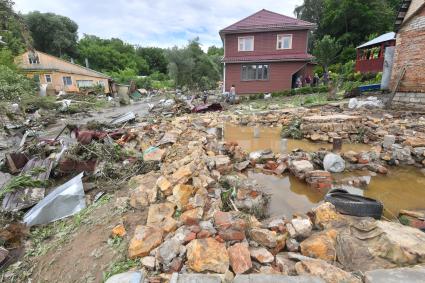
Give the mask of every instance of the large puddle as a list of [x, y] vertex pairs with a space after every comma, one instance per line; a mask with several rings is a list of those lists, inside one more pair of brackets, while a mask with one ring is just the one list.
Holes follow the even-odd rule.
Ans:
[[[239, 145], [248, 152], [267, 149], [270, 149], [279, 154], [280, 150], [281, 138], [280, 139], [281, 128], [275, 127], [276, 128], [266, 127], [260, 127], [259, 132], [259, 137], [254, 139], [254, 127], [234, 126], [236, 125], [226, 124], [224, 130], [224, 137], [226, 141], [231, 141], [238, 142]], [[320, 149], [325, 148], [329, 149], [333, 146], [329, 143], [317, 143], [306, 140], [300, 140], [288, 139], [287, 151], [291, 151], [295, 149], [302, 149], [305, 151], [317, 151]], [[364, 144], [343, 144], [342, 150], [343, 152], [352, 151], [360, 152], [361, 151], [367, 151], [371, 149], [371, 146]]]
[[[380, 200], [384, 205], [384, 216], [391, 219], [396, 218], [401, 209], [413, 210], [418, 209], [425, 209], [425, 177], [419, 169], [412, 167], [392, 167], [386, 176], [382, 175], [371, 176], [371, 180], [366, 190], [356, 189], [350, 192]], [[297, 213], [305, 213], [317, 205], [323, 200], [324, 194], [312, 189], [305, 183], [291, 175], [283, 176], [268, 175], [261, 173], [249, 172], [248, 176], [256, 180], [258, 184], [262, 187], [264, 191], [272, 195], [270, 202], [270, 216], [277, 216], [284, 215], [289, 217]], [[247, 151], [252, 151], [266, 149], [270, 148], [276, 152], [280, 151], [280, 129], [276, 128], [261, 128], [260, 133], [260, 138], [253, 138], [253, 128], [226, 125], [224, 133], [226, 141], [235, 141]], [[327, 144], [317, 144], [306, 141], [290, 140], [288, 144], [288, 150], [299, 148], [308, 151], [315, 151], [322, 147], [330, 146]], [[341, 174], [334, 174], [334, 179], [337, 180], [353, 176], [369, 176], [368, 171], [358, 171]], [[342, 149], [346, 151], [351, 150], [358, 151], [370, 149], [367, 145], [355, 144], [348, 144]]]

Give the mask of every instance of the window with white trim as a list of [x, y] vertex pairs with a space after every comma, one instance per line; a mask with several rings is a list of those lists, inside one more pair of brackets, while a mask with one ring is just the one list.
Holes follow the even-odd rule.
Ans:
[[52, 83], [52, 79], [50, 74], [45, 74], [45, 79], [46, 83]]
[[242, 69], [241, 76], [242, 81], [264, 80], [269, 80], [269, 65], [257, 64], [251, 64], [249, 65], [242, 65]]
[[247, 36], [245, 37], [238, 37], [238, 51], [254, 51], [254, 36]]
[[277, 35], [277, 49], [280, 50], [288, 49], [292, 49], [292, 34], [286, 34], [284, 35]]
[[71, 76], [64, 76], [63, 79], [64, 86], [68, 86], [72, 85], [72, 80]]
[[81, 88], [88, 88], [93, 86], [93, 81], [91, 80], [77, 80], [76, 82], [78, 87]]

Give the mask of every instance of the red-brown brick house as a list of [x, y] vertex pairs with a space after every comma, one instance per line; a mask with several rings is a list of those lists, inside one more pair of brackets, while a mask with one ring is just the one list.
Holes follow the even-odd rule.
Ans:
[[[413, 108], [419, 108], [424, 109], [425, 105], [425, 0], [402, 0], [396, 23], [396, 46], [390, 86], [392, 90], [397, 92], [393, 103], [406, 105]], [[402, 69], [406, 69], [397, 89], [397, 83], [402, 74]]]
[[244, 94], [265, 93], [286, 90], [294, 87], [297, 76], [313, 75], [311, 62], [314, 57], [307, 52], [309, 30], [316, 28], [315, 24], [289, 17], [263, 9], [256, 13], [244, 19], [221, 30], [220, 34], [224, 47], [224, 72], [223, 76], [224, 84], [224, 91], [229, 91], [233, 83], [238, 94]]

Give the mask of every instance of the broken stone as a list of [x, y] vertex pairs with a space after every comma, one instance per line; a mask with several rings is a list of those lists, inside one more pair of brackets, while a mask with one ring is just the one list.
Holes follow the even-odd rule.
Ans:
[[175, 238], [171, 238], [160, 245], [157, 250], [157, 254], [156, 254], [158, 262], [166, 266], [168, 266], [174, 258], [175, 258], [180, 254], [184, 252], [184, 246], [182, 246], [181, 242]]
[[159, 187], [161, 191], [165, 193], [166, 192], [170, 190], [172, 185], [165, 176], [160, 176], [157, 181], [156, 183], [158, 187]]
[[156, 261], [155, 257], [151, 256], [146, 256], [141, 259], [142, 266], [149, 270], [154, 270], [155, 268]]
[[334, 205], [330, 203], [326, 202], [315, 208], [313, 211], [315, 215], [315, 226], [322, 229], [341, 226], [345, 224], [346, 222], [342, 215], [337, 212]]
[[292, 174], [294, 174], [297, 178], [301, 179], [305, 179], [305, 177], [306, 173], [314, 170], [313, 164], [310, 161], [306, 160], [301, 160], [297, 161], [292, 161], [289, 168]]
[[305, 260], [295, 264], [295, 269], [299, 275], [311, 275], [320, 277], [328, 283], [338, 283], [342, 282], [351, 283], [362, 283], [362, 280], [354, 276], [350, 273], [345, 271], [322, 260]]
[[306, 256], [314, 258], [318, 258], [327, 261], [333, 261], [336, 259], [335, 240], [336, 242], [337, 231], [333, 229], [328, 230], [314, 234], [305, 240], [300, 244], [301, 249], [301, 253]]
[[251, 238], [258, 243], [263, 246], [267, 247], [272, 248], [276, 247], [277, 243], [277, 234], [276, 232], [265, 229], [257, 228], [253, 228], [255, 229], [251, 229], [250, 234]]
[[194, 188], [190, 185], [177, 184], [173, 189], [174, 202], [175, 202], [179, 210], [184, 210], [187, 205], [189, 201], [189, 199], [194, 191]]
[[286, 240], [286, 246], [288, 250], [288, 251], [293, 252], [298, 252], [300, 248], [300, 244], [299, 243], [296, 239], [290, 238]]
[[133, 238], [130, 241], [128, 250], [129, 258], [134, 259], [134, 258], [147, 256], [152, 250], [161, 244], [163, 236], [162, 230], [158, 228], [138, 225], [135, 230]]
[[251, 269], [252, 265], [250, 254], [250, 252], [247, 247], [247, 244], [239, 243], [238, 243], [228, 248], [228, 252], [229, 256], [230, 264], [233, 270], [236, 274], [240, 274], [244, 273], [250, 269]]
[[118, 225], [112, 229], [112, 237], [124, 237], [126, 234], [126, 230], [124, 226], [125, 225], [119, 224], [121, 225]]
[[182, 184], [186, 183], [191, 175], [192, 175], [194, 170], [191, 165], [192, 164], [188, 164], [188, 165], [181, 167], [174, 173], [173, 172], [172, 179], [173, 183], [178, 184], [176, 183]]
[[0, 247], [0, 267], [2, 262], [3, 263], [8, 256], [9, 255], [9, 251], [6, 249], [2, 247]]
[[316, 170], [306, 173], [306, 182], [314, 189], [316, 189], [320, 191], [326, 191], [332, 188], [332, 176], [330, 172], [326, 171], [319, 170]]
[[214, 222], [216, 226], [220, 236], [223, 240], [230, 241], [236, 240], [237, 241], [241, 241], [245, 239], [245, 232], [246, 224], [244, 220], [238, 218], [234, 213], [228, 212], [217, 211], [214, 215]]
[[250, 161], [242, 161], [244, 162], [236, 163], [234, 166], [236, 170], [241, 171], [242, 171], [248, 167], [250, 163]]
[[158, 177], [156, 173], [147, 173], [149, 174], [135, 176], [130, 179], [129, 184], [129, 188], [135, 188], [131, 191], [130, 200], [130, 205], [135, 208], [144, 207], [148, 206], [153, 203], [157, 201], [157, 190], [156, 181]]
[[258, 262], [263, 263], [270, 263], [274, 261], [274, 256], [265, 248], [261, 247], [259, 248], [251, 248], [249, 249], [251, 257], [257, 260]]
[[259, 272], [261, 274], [280, 274], [282, 273], [278, 270], [277, 270], [271, 266], [261, 266]]
[[197, 208], [189, 210], [188, 210], [181, 214], [180, 219], [184, 224], [189, 225], [198, 224], [201, 219], [202, 219], [203, 213], [203, 208]]
[[225, 245], [211, 238], [205, 239], [197, 239], [190, 242], [187, 246], [187, 266], [196, 272], [201, 272], [208, 271], [218, 273], [224, 273], [228, 270], [229, 266], [229, 259], [227, 251]]
[[414, 147], [412, 148], [421, 147], [425, 147], [425, 138], [413, 137], [408, 137], [404, 142], [403, 144], [409, 146]]
[[144, 282], [145, 278], [145, 274], [139, 271], [130, 271], [128, 272], [122, 273], [114, 275], [109, 278], [104, 282], [107, 283], [140, 283]]
[[175, 230], [177, 226], [177, 223], [172, 216], [173, 216], [175, 209], [175, 204], [168, 202], [165, 203], [153, 204], [149, 207], [147, 222], [147, 226], [156, 227], [161, 229], [165, 232], [168, 233]]
[[[295, 230], [290, 230], [290, 227], [288, 230], [289, 233], [292, 238], [298, 238], [296, 237], [306, 238], [310, 236], [312, 229], [312, 224], [309, 218], [293, 218], [290, 223], [294, 229]], [[293, 234], [290, 233], [292, 232]]]

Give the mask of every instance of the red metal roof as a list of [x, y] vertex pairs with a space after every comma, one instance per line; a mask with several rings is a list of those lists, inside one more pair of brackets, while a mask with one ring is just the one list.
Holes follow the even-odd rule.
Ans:
[[282, 30], [305, 29], [313, 29], [317, 26], [315, 24], [294, 18], [263, 9], [256, 13], [221, 30], [219, 34], [243, 32], [256, 31]]
[[268, 62], [291, 61], [309, 61], [313, 59], [314, 58], [312, 55], [304, 53], [294, 53], [290, 54], [283, 54], [261, 55], [243, 56], [225, 57], [222, 62], [229, 63], [252, 62]]

